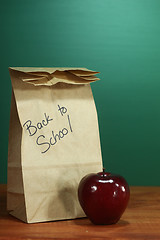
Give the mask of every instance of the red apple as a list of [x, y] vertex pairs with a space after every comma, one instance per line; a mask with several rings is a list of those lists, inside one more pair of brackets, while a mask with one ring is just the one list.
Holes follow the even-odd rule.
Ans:
[[121, 175], [116, 175], [106, 172], [103, 168], [103, 172], [89, 174], [82, 178], [79, 184], [78, 191], [78, 196], [80, 204], [85, 213], [92, 223], [97, 224], [113, 224], [117, 222], [120, 218], [125, 210], [129, 201], [130, 193], [129, 187], [126, 181]]

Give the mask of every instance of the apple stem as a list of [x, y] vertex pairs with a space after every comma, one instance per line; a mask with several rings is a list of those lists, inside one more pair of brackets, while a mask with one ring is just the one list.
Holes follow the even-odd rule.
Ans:
[[103, 168], [103, 178], [105, 173], [105, 168]]

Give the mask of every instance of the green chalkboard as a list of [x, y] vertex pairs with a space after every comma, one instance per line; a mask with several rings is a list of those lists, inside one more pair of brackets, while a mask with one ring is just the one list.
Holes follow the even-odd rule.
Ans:
[[1, 105], [0, 162], [0, 183], [6, 183], [7, 179], [7, 159], [8, 137], [10, 104], [11, 94], [11, 86], [8, 69], [9, 66], [59, 66], [86, 67], [100, 72], [101, 81], [92, 84], [92, 88], [97, 108], [98, 113], [103, 159], [104, 164], [107, 170], [123, 175], [131, 185], [160, 185], [160, 178], [159, 174], [160, 162], [160, 23], [160, 0], [87, 0], [83, 1], [77, 0], [49, 0], [45, 1], [41, 0], [27, 1], [17, 0], [9, 1], [1, 1], [0, 14], [0, 49], [1, 61], [0, 65], [1, 87], [0, 89], [1, 93], [0, 101]]

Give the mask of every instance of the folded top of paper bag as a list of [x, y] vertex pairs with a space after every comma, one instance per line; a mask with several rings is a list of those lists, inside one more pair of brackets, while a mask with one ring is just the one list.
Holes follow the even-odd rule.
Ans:
[[47, 86], [51, 86], [59, 82], [61, 82], [71, 84], [88, 84], [95, 81], [100, 80], [94, 75], [100, 72], [89, 70], [85, 68], [42, 68], [22, 67], [11, 67], [10, 69], [18, 72], [18, 78], [27, 83], [32, 84], [36, 86], [46, 85]]

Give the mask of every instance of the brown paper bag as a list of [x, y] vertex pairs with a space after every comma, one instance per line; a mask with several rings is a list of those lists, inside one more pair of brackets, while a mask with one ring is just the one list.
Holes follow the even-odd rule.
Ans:
[[102, 164], [97, 115], [94, 101], [91, 90], [90, 83], [99, 79], [95, 76], [96, 72], [87, 69], [71, 68], [9, 68], [13, 89], [11, 105], [8, 158], [8, 188], [7, 207], [10, 214], [28, 223], [40, 222], [65, 219], [72, 219], [86, 216], [78, 203], [77, 190], [79, 182], [84, 175], [102, 170]]

